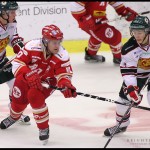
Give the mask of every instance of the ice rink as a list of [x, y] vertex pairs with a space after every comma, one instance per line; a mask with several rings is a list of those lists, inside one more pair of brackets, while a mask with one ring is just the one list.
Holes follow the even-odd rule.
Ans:
[[[0, 148], [103, 148], [107, 141], [109, 137], [104, 137], [103, 133], [106, 128], [115, 125], [115, 104], [81, 96], [77, 96], [76, 98], [65, 99], [59, 91], [55, 91], [46, 101], [49, 108], [50, 118], [49, 122], [50, 128], [50, 136], [48, 144], [44, 146], [42, 144], [39, 140], [39, 133], [35, 123], [30, 105], [29, 105], [24, 114], [29, 115], [31, 119], [31, 125], [25, 125], [15, 124], [6, 130], [0, 130]], [[106, 62], [102, 64], [88, 63], [84, 62], [84, 53], [74, 54], [70, 54], [74, 74], [72, 82], [79, 92], [96, 95], [102, 97], [117, 100], [119, 91], [122, 83], [122, 78], [120, 73], [119, 66], [115, 66], [112, 62], [112, 56], [110, 52], [101, 52], [106, 58]], [[150, 111], [143, 110], [135, 108], [132, 108], [131, 117], [131, 123], [128, 129], [125, 133], [114, 136], [107, 147], [110, 148], [146, 148], [150, 147]], [[6, 84], [0, 86], [1, 95], [0, 98], [0, 121], [6, 117], [9, 113], [8, 104], [9, 103], [8, 96], [8, 88]], [[140, 105], [143, 106], [149, 107], [147, 102], [146, 93], [146, 88], [142, 92], [143, 96], [144, 94], [143, 100]]]

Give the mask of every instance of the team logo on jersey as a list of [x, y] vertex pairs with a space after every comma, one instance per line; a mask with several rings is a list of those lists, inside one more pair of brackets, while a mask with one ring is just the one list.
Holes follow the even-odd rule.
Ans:
[[19, 98], [21, 96], [21, 92], [19, 88], [15, 86], [14, 85], [13, 91], [13, 95], [15, 98]]
[[9, 37], [7, 37], [5, 38], [0, 40], [0, 53], [4, 50], [9, 42]]
[[98, 17], [106, 16], [106, 12], [105, 11], [101, 11], [95, 10], [94, 9], [93, 16]]
[[150, 68], [150, 58], [140, 58], [138, 62], [138, 67], [145, 70], [149, 70]]
[[111, 28], [107, 28], [105, 31], [105, 36], [108, 38], [112, 38], [114, 34], [113, 30]]
[[32, 62], [33, 63], [37, 62], [37, 59], [34, 59], [33, 57]]

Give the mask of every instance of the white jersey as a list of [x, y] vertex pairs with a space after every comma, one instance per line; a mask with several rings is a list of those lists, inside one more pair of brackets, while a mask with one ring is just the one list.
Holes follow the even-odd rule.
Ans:
[[[143, 48], [138, 45], [134, 37], [131, 37], [125, 45], [123, 46], [122, 51], [122, 60], [120, 64], [121, 73], [124, 81], [127, 86], [132, 85], [137, 86], [137, 78], [145, 78], [149, 77], [150, 71], [150, 45], [148, 45], [144, 47]], [[150, 44], [150, 41], [149, 42]]]
[[0, 24], [0, 61], [5, 57], [6, 53], [6, 48], [8, 44], [11, 46], [11, 42], [17, 35], [18, 37], [17, 31], [17, 27], [16, 29], [17, 23], [15, 22], [13, 23], [8, 23], [7, 27], [6, 25], [5, 27]]

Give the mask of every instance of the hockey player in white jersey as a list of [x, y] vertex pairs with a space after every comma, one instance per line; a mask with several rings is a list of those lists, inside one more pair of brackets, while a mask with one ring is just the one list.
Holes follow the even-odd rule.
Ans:
[[[16, 1], [0, 1], [0, 70], [1, 68], [0, 75], [0, 84], [7, 83], [7, 86], [8, 84], [10, 90], [9, 92], [10, 102], [11, 100], [11, 96], [12, 90], [11, 90], [14, 83], [14, 76], [12, 72], [12, 65], [13, 64], [9, 63], [9, 59], [6, 56], [6, 49], [7, 45], [10, 45], [13, 49], [14, 53], [18, 53], [24, 45], [23, 40], [23, 38], [18, 36], [17, 29], [17, 23], [15, 18], [16, 16], [16, 12], [18, 8], [18, 5]], [[30, 119], [29, 116], [22, 115], [21, 119], [20, 120], [22, 124], [22, 122], [28, 124], [30, 123]], [[6, 69], [1, 69], [6, 65], [8, 66], [6, 67], [4, 68]]]
[[[118, 101], [122, 103], [128, 103], [133, 101], [137, 106], [140, 103], [142, 99], [142, 95], [140, 93], [142, 89], [146, 84], [147, 86], [147, 97], [149, 105], [150, 103], [150, 83], [146, 81], [148, 81], [150, 74], [150, 22], [148, 17], [144, 16], [137, 16], [135, 20], [134, 19], [130, 25], [130, 32], [132, 37], [125, 43], [123, 47], [121, 52], [122, 54], [122, 60], [120, 64], [120, 69], [123, 79], [123, 83], [121, 89], [119, 93], [119, 97]], [[127, 110], [129, 106], [121, 105], [117, 104], [116, 109], [116, 124], [120, 123], [119, 122], [122, 118]], [[117, 133], [123, 132], [126, 131], [127, 127], [129, 126], [130, 122], [129, 117], [130, 119], [130, 111], [126, 116], [125, 118], [116, 132]], [[115, 126], [108, 128], [104, 131], [104, 135], [107, 136], [111, 136], [116, 126]]]

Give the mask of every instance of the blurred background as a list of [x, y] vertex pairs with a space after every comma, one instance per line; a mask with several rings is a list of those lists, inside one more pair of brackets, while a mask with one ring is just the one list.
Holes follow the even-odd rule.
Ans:
[[[18, 23], [18, 33], [23, 37], [25, 41], [28, 41], [35, 38], [40, 38], [41, 36], [41, 31], [44, 26], [50, 24], [54, 24], [58, 26], [63, 32], [64, 34], [64, 38], [63, 45], [70, 53], [83, 52], [84, 52], [84, 48], [86, 47], [88, 38], [89, 38], [89, 35], [80, 29], [76, 21], [73, 17], [70, 12], [70, 2], [54, 2], [49, 1], [45, 2], [18, 2], [20, 8], [18, 11], [17, 21]], [[122, 20], [114, 21], [109, 23], [109, 24], [114, 26], [121, 31], [123, 37], [122, 42], [125, 43], [130, 36], [129, 31], [129, 24], [130, 23], [123, 19]], [[150, 7], [150, 2], [142, 1], [144, 2], [124, 2], [125, 5], [130, 7], [139, 13], [141, 12], [148, 11], [150, 10], [149, 5]], [[108, 19], [111, 20], [116, 18], [119, 17], [112, 6], [108, 5], [107, 10], [106, 9]], [[100, 51], [109, 51], [109, 47], [105, 44], [103, 43], [100, 49]], [[13, 55], [12, 51], [8, 51], [6, 55]], [[148, 17], [150, 17], [150, 14], [147, 14]]]

